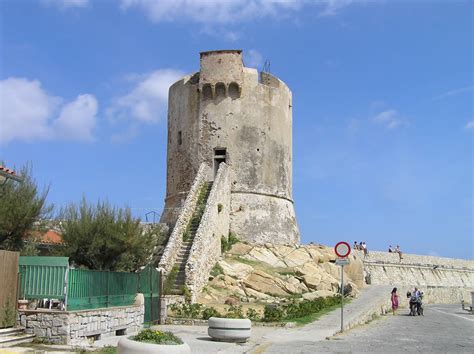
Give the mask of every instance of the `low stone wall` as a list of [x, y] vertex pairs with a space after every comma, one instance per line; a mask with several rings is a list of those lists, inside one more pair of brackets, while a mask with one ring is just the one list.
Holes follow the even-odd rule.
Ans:
[[374, 251], [369, 251], [369, 255], [365, 259], [361, 251], [355, 251], [354, 255], [358, 258], [363, 260], [365, 277], [367, 281], [374, 285], [387, 285], [398, 288], [399, 295], [403, 298], [407, 291], [411, 291], [415, 286], [424, 292], [424, 303], [458, 303], [462, 300], [469, 301], [470, 293], [474, 288], [474, 261], [470, 260], [457, 259], [409, 254], [402, 254], [403, 258], [400, 260], [398, 253], [393, 253]]
[[186, 264], [186, 276], [185, 283], [187, 287], [191, 292], [191, 301], [195, 301], [199, 293], [208, 281], [209, 275], [211, 270], [218, 260], [221, 254], [221, 236], [227, 237], [229, 232], [230, 208], [230, 183], [229, 168], [225, 163], [221, 163], [211, 191], [198, 229], [195, 236], [188, 260]]
[[206, 181], [209, 173], [209, 167], [204, 163], [202, 163], [199, 169], [192, 186], [187, 196], [176, 223], [168, 241], [159, 263], [159, 268], [163, 269], [163, 274], [167, 275], [171, 270], [175, 262], [177, 254], [182, 245], [183, 239], [182, 240], [183, 234], [194, 212], [197, 202], [201, 185]]
[[144, 304], [137, 305], [77, 311], [24, 310], [20, 310], [18, 316], [19, 325], [25, 327], [25, 332], [34, 334], [38, 337], [55, 344], [81, 345], [85, 345], [89, 344], [91, 340], [100, 339], [120, 334], [134, 333], [140, 330], [144, 321]]

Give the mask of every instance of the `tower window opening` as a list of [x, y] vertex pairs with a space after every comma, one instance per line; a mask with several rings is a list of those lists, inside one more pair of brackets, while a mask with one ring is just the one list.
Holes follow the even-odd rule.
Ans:
[[212, 90], [212, 88], [210, 84], [204, 84], [202, 88], [202, 93], [203, 99], [212, 99], [213, 95]]
[[232, 99], [236, 99], [240, 97], [240, 89], [238, 84], [234, 82], [233, 82], [229, 84], [228, 91], [229, 95], [231, 98]]
[[182, 145], [182, 133], [180, 130], [178, 133], [178, 145]]
[[224, 83], [220, 82], [218, 83], [217, 83], [215, 87], [216, 95], [218, 97], [225, 97], [226, 95], [226, 88]]

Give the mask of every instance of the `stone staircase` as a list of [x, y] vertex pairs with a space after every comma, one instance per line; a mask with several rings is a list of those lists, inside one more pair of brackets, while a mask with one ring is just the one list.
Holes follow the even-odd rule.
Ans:
[[179, 251], [173, 268], [178, 270], [176, 277], [170, 292], [173, 295], [183, 295], [184, 291], [185, 277], [185, 266], [189, 256], [193, 243], [195, 235], [199, 227], [204, 210], [210, 193], [212, 188], [213, 182], [206, 182], [202, 188], [199, 195], [198, 202], [194, 211], [188, 228], [181, 247]]
[[0, 329], [0, 348], [5, 347], [13, 346], [24, 343], [28, 343], [32, 342], [35, 337], [35, 334], [26, 334], [23, 327], [14, 327], [12, 328], [8, 328]]

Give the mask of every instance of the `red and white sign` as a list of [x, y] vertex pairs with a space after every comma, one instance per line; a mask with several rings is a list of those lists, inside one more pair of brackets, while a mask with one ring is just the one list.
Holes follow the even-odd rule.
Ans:
[[339, 242], [335, 245], [334, 250], [337, 256], [341, 258], [345, 258], [350, 254], [351, 250], [349, 243], [345, 242], [346, 241], [343, 241]]

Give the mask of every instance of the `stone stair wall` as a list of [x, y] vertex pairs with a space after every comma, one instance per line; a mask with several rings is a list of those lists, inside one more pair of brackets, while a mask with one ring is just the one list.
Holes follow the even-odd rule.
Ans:
[[187, 239], [183, 241], [181, 247], [178, 252], [174, 266], [178, 268], [178, 272], [177, 274], [171, 290], [171, 295], [182, 295], [184, 288], [186, 275], [185, 272], [185, 266], [189, 256], [194, 239], [200, 225], [203, 214], [213, 183], [211, 182], [204, 182], [200, 189], [199, 198], [202, 192], [204, 205], [197, 204], [194, 211], [189, 224], [189, 229], [186, 229]]
[[183, 234], [186, 230], [188, 224], [191, 219], [197, 204], [200, 187], [204, 182], [206, 182], [210, 172], [210, 168], [204, 163], [202, 163], [198, 171], [192, 186], [185, 200], [183, 207], [182, 207], [178, 218], [159, 262], [158, 267], [162, 270], [164, 275], [167, 276], [170, 272], [176, 262], [179, 253], [182, 248], [183, 242]]
[[185, 285], [190, 290], [192, 302], [196, 301], [197, 297], [207, 282], [212, 269], [221, 256], [221, 237], [228, 237], [230, 218], [230, 179], [229, 168], [225, 163], [221, 163], [218, 171], [203, 214], [191, 248], [189, 257], [185, 266]]

